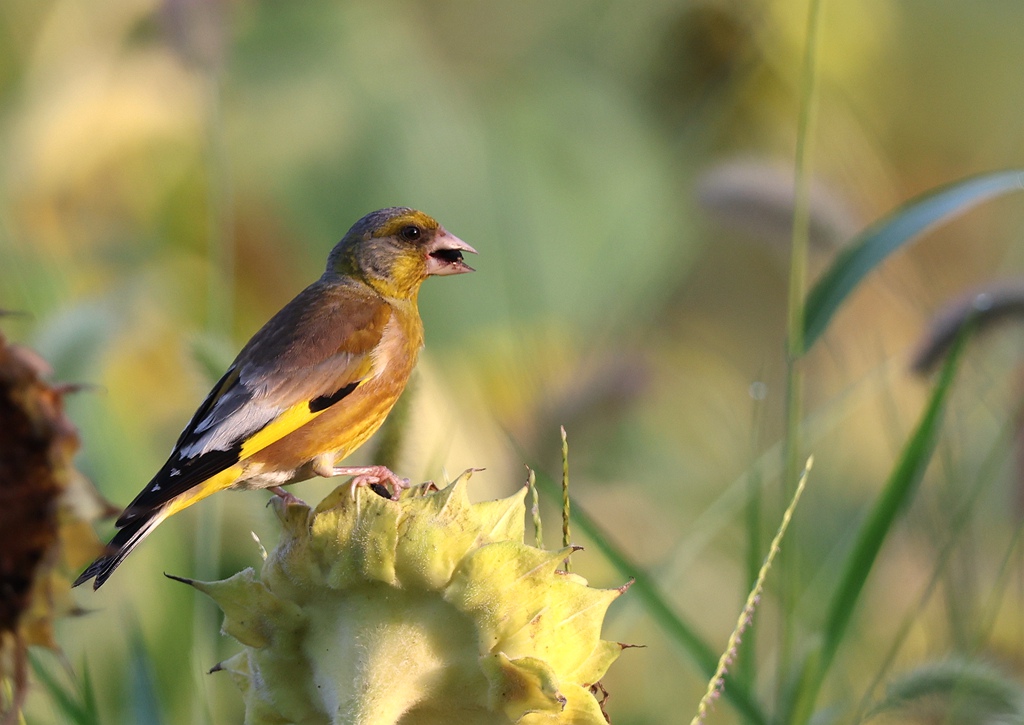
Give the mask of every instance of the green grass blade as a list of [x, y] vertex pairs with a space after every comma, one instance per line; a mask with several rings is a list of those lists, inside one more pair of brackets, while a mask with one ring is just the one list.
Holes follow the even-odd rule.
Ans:
[[[817, 64], [823, 0], [810, 0], [807, 4], [806, 35], [800, 91], [800, 110], [797, 127], [793, 223], [790, 250], [790, 267], [787, 311], [786, 346], [784, 463], [780, 505], [783, 510], [793, 495], [802, 451], [800, 433], [803, 414], [804, 372], [799, 360], [804, 348], [803, 320], [805, 316], [810, 232], [811, 143], [817, 118]], [[779, 574], [778, 596], [780, 612], [778, 635], [778, 673], [789, 671], [793, 656], [796, 628], [793, 608], [799, 583], [798, 561], [792, 556], [782, 555], [778, 564]], [[775, 688], [780, 691], [784, 683], [778, 681]]]
[[68, 722], [77, 725], [99, 725], [99, 719], [95, 711], [94, 703], [90, 704], [92, 695], [90, 694], [84, 703], [79, 701], [78, 694], [70, 691], [60, 684], [51, 672], [39, 661], [35, 655], [29, 654], [30, 661], [33, 672], [59, 711], [66, 717]]
[[87, 661], [83, 661], [82, 666], [82, 675], [80, 687], [80, 691], [82, 699], [82, 706], [89, 715], [93, 722], [99, 723], [100, 719], [95, 689], [91, 677]]
[[[1018, 428], [1016, 420], [1009, 420], [987, 454], [977, 478], [970, 487], [970, 492], [958, 506], [948, 525], [948, 537], [937, 554], [929, 580], [921, 591], [916, 605], [908, 610], [900, 626], [892, 637], [889, 646], [861, 700], [856, 716], [851, 722], [858, 723], [863, 722], [875, 691], [880, 687], [910, 635], [912, 628], [917, 625], [930, 599], [941, 583], [953, 554], [957, 549], [981, 498], [998, 481]], [[996, 614], [1000, 608], [1002, 587], [1009, 578], [999, 575], [991, 590], [993, 605], [989, 611]], [[999, 570], [1003, 575], [1013, 568], [1008, 566], [1011, 554], [1016, 547], [1021, 528], [1012, 539], [1003, 560], [1003, 565]], [[980, 651], [983, 642], [987, 641], [988, 627], [983, 623], [978, 629], [978, 645], [975, 651]]]
[[799, 725], [808, 722], [826, 674], [843, 639], [862, 590], [885, 540], [893, 525], [912, 497], [932, 457], [941, 426], [942, 415], [961, 355], [972, 328], [966, 325], [946, 360], [935, 388], [916, 428], [906, 445], [892, 473], [868, 516], [861, 526], [852, 550], [845, 564], [825, 620], [819, 648], [806, 659], [790, 701], [794, 703], [791, 717], [784, 718], [784, 722]]
[[890, 254], [931, 227], [991, 198], [1016, 190], [1024, 189], [1024, 169], [988, 173], [964, 179], [928, 192], [903, 205], [885, 218], [867, 229], [848, 245], [812, 289], [808, 296], [804, 313], [803, 352], [807, 352], [826, 329], [833, 315], [860, 281]]
[[157, 691], [152, 659], [155, 655], [151, 654], [147, 649], [142, 631], [138, 622], [133, 622], [131, 633], [130, 666], [128, 688], [133, 722], [158, 725], [164, 720]]
[[[681, 618], [671, 607], [659, 590], [654, 579], [636, 562], [615, 545], [598, 524], [579, 506], [578, 502], [574, 502], [571, 513], [572, 523], [589, 538], [613, 566], [623, 575], [634, 578], [630, 593], [638, 598], [660, 627], [673, 638], [690, 657], [704, 676], [710, 678], [718, 667], [718, 653], [705, 642], [691, 625]], [[750, 723], [757, 725], [767, 725], [768, 719], [744, 683], [734, 681], [722, 694]], [[562, 503], [562, 487], [545, 474], [537, 473], [537, 486], [555, 501]]]

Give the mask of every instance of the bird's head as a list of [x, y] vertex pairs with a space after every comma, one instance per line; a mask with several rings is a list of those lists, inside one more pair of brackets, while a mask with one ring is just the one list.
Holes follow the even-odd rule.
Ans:
[[393, 207], [372, 212], [356, 222], [332, 251], [328, 259], [327, 272], [353, 276], [365, 281], [385, 296], [407, 298], [414, 297], [422, 281], [431, 275], [450, 275], [475, 271], [463, 262], [463, 252], [477, 253], [472, 247], [446, 231], [437, 221], [422, 212], [402, 207]]

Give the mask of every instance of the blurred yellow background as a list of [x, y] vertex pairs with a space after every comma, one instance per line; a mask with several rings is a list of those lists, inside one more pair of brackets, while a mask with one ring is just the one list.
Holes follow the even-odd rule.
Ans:
[[[150, 479], [213, 380], [251, 333], [321, 271], [328, 250], [363, 213], [392, 204], [421, 208], [480, 251], [476, 275], [427, 283], [420, 298], [428, 343], [416, 382], [399, 475], [440, 481], [472, 466], [487, 468], [473, 482], [478, 498], [505, 495], [524, 483], [526, 462], [553, 474], [560, 469], [558, 425], [568, 427], [574, 499], [657, 578], [672, 601], [715, 647], [723, 646], [745, 596], [743, 501], [751, 474], [766, 488], [765, 530], [777, 523], [788, 256], [805, 2], [738, 0], [625, 3], [435, 0], [261, 2], [214, 0], [5, 0], [0, 7], [0, 308], [29, 313], [3, 322], [7, 336], [34, 346], [55, 365], [56, 379], [95, 385], [68, 402], [85, 441], [79, 464], [111, 501], [123, 505]], [[947, 0], [824, 1], [819, 52], [818, 119], [811, 137], [813, 276], [855, 232], [917, 193], [976, 172], [1024, 165], [1024, 4], [1007, 0], [973, 4]], [[796, 611], [813, 633], [834, 568], [866, 503], [880, 488], [930, 388], [906, 367], [927, 322], [945, 301], [988, 281], [1021, 274], [1024, 203], [1012, 196], [979, 208], [895, 256], [860, 289], [807, 360], [805, 447], [817, 463], [791, 539], [804, 588]], [[204, 674], [235, 647], [219, 637], [215, 607], [161, 574], [217, 578], [260, 562], [252, 531], [270, 548], [276, 528], [264, 494], [227, 492], [162, 526], [99, 593], [76, 592], [85, 615], [63, 623], [59, 638], [75, 671], [89, 665], [106, 722], [144, 722], [148, 692], [165, 723], [240, 722], [241, 701], [226, 675]], [[949, 509], [961, 497], [1019, 404], [1021, 335], [1010, 326], [971, 347], [937, 463], [873, 577], [828, 702], [862, 692], [932, 569]], [[1022, 511], [1014, 505], [1019, 474], [1004, 447], [999, 479], [984, 498], [937, 594], [900, 653], [900, 666], [943, 656], [969, 643]], [[628, 595], [614, 607], [605, 638], [648, 645], [625, 653], [605, 680], [616, 725], [689, 721], [706, 681]], [[985, 648], [1013, 670], [1024, 653], [1020, 593], [1011, 592]], [[772, 701], [773, 605], [765, 598], [757, 690]], [[576, 556], [576, 569], [600, 587], [624, 580], [592, 550]], [[37, 689], [30, 700], [29, 723], [61, 722], [54, 705]], [[314, 502], [337, 482], [311, 481], [293, 489]], [[735, 714], [720, 704], [714, 722], [732, 722]]]

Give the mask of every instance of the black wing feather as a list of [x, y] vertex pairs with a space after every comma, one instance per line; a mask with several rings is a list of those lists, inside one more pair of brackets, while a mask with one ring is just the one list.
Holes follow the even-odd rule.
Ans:
[[318, 397], [310, 401], [308, 405], [310, 412], [315, 413], [327, 409], [341, 400], [357, 388], [361, 381], [356, 381], [343, 387], [331, 394]]
[[[239, 441], [226, 450], [214, 450], [189, 458], [181, 457], [180, 450], [192, 442], [195, 436], [195, 428], [209, 413], [215, 403], [229, 388], [221, 389], [234, 371], [229, 371], [206, 399], [178, 440], [172, 455], [138, 496], [123, 512], [116, 523], [119, 528], [125, 526], [142, 514], [150, 512], [196, 485], [236, 464], [240, 459], [241, 451], [245, 441]], [[358, 387], [359, 382], [353, 382], [328, 395], [319, 397], [309, 403], [310, 412], [322, 411], [338, 403]], [[270, 422], [249, 434], [254, 435]]]
[[237, 367], [233, 364], [213, 388], [178, 438], [171, 456], [146, 486], [126, 508], [116, 522], [117, 527], [124, 527], [140, 515], [151, 511], [212, 476], [223, 471], [238, 462], [243, 441], [227, 450], [215, 450], [190, 458], [183, 458], [180, 451], [196, 439], [196, 429], [226, 392], [239, 383]]
[[196, 411], [190, 421], [180, 435], [173, 450], [179, 450], [193, 441], [196, 429], [201, 422], [207, 418], [217, 401], [221, 399], [226, 392], [239, 382], [239, 369], [237, 364], [232, 364], [210, 392], [204, 401]]
[[237, 463], [240, 459], [241, 449], [245, 441], [241, 441], [227, 450], [215, 450], [190, 458], [182, 458], [176, 453], [166, 462], [143, 490], [124, 511], [116, 522], [116, 526], [121, 527], [129, 523], [140, 515], [150, 512], [188, 490]]

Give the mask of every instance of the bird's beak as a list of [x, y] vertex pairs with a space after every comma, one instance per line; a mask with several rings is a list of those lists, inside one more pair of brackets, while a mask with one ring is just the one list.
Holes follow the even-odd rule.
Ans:
[[463, 261], [463, 252], [477, 254], [476, 250], [468, 244], [446, 231], [442, 228], [426, 247], [427, 257], [427, 275], [449, 275], [460, 274], [475, 271]]

